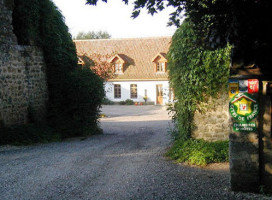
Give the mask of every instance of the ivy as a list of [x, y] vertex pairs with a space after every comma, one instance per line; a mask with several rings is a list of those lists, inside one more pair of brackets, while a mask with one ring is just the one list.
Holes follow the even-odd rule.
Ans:
[[178, 30], [177, 30], [172, 39], [172, 43], [168, 54], [169, 66], [168, 64], [170, 82], [175, 92], [176, 103], [172, 109], [174, 112], [174, 118], [176, 122], [179, 134], [176, 137], [185, 139], [191, 137], [191, 133], [194, 126], [193, 121], [194, 114], [196, 110], [201, 109], [198, 105], [202, 102], [206, 102], [210, 97], [214, 97], [222, 91], [226, 91], [227, 83], [229, 75], [230, 57], [230, 52], [231, 48], [229, 45], [225, 48], [219, 49], [213, 51], [207, 50], [203, 47], [199, 45], [198, 41], [199, 41], [192, 27], [192, 23], [188, 20], [185, 21]]
[[99, 114], [99, 109], [104, 96], [103, 84], [103, 80], [88, 69], [78, 69], [77, 62], [76, 48], [67, 27], [64, 22], [64, 18], [53, 2], [50, 0], [14, 0], [15, 6], [13, 14], [13, 22], [14, 32], [18, 39], [18, 43], [22, 45], [37, 45], [43, 50], [46, 66], [47, 80], [49, 95], [47, 123], [61, 133], [62, 137], [74, 136], [79, 135], [86, 134], [86, 129], [91, 133], [99, 130], [97, 122]]

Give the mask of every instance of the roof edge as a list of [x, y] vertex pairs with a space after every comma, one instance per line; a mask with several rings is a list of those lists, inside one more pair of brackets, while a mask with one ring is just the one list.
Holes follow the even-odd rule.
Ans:
[[169, 79], [167, 78], [161, 78], [157, 79], [109, 79], [105, 82], [118, 82], [133, 81], [169, 81]]
[[118, 38], [102, 39], [89, 39], [83, 40], [85, 39], [81, 40], [73, 40], [74, 42], [81, 41], [93, 41], [91, 42], [96, 41], [106, 41], [121, 40], [134, 40], [145, 39], [143, 40], [148, 39], [155, 39], [168, 38], [172, 38], [172, 36], [155, 36], [153, 37], [143, 37], [127, 38]]

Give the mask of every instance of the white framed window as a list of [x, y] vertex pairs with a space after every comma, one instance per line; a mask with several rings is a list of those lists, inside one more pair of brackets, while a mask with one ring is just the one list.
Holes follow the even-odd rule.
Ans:
[[123, 67], [121, 63], [115, 63], [115, 73], [123, 73]]
[[130, 98], [135, 99], [137, 98], [137, 84], [131, 84], [130, 87]]
[[119, 84], [114, 84], [114, 98], [117, 99], [121, 98], [121, 85]]
[[157, 62], [156, 65], [156, 72], [166, 72], [166, 63], [164, 62]]

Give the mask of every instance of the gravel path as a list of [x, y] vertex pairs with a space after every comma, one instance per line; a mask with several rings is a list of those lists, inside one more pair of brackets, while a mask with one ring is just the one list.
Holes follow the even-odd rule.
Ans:
[[170, 144], [171, 140], [167, 132], [171, 125], [170, 120], [164, 107], [154, 106], [103, 106], [103, 113], [107, 116], [101, 120], [101, 125], [104, 130], [104, 134], [86, 138], [78, 138], [63, 142], [22, 147], [4, 146], [0, 147], [0, 200], [57, 199], [75, 199], [106, 200], [115, 199], [119, 200], [140, 199], [239, 199], [271, 199], [261, 195], [229, 192], [229, 179], [228, 164], [216, 164], [205, 168], [201, 168], [175, 164], [163, 156], [165, 150]]

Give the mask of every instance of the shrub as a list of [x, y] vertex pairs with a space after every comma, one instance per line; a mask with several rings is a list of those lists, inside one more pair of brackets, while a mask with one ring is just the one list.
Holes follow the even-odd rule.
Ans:
[[124, 101], [120, 101], [119, 104], [122, 105], [126, 105], [126, 102]]
[[219, 162], [227, 162], [229, 159], [229, 155], [228, 151], [229, 149], [229, 145], [228, 141], [223, 141], [209, 142], [202, 140], [192, 139], [183, 139], [179, 138], [181, 139], [176, 140], [173, 145], [170, 149], [166, 154], [167, 157], [168, 155], [171, 159], [175, 160], [180, 163], [183, 162], [190, 164], [204, 166], [202, 165], [206, 165], [210, 163]]
[[23, 145], [31, 144], [36, 143], [42, 142], [43, 143], [56, 141], [60, 141], [61, 140], [61, 136], [56, 131], [45, 124], [41, 124], [35, 123], [37, 124], [30, 124], [18, 126], [0, 128], [0, 145], [6, 144]]
[[19, 44], [26, 45], [35, 45], [41, 47], [43, 51], [46, 65], [47, 82], [49, 95], [47, 123], [59, 133], [63, 138], [67, 137], [80, 135], [100, 131], [98, 125], [97, 121], [99, 114], [99, 110], [104, 94], [103, 85], [103, 81], [91, 71], [86, 69], [77, 69], [77, 60], [76, 49], [71, 36], [68, 31], [68, 27], [64, 24], [64, 18], [52, 1], [48, 0], [38, 1], [40, 0], [14, 0], [15, 7], [13, 14], [13, 22], [14, 32], [18, 39]]
[[104, 97], [102, 101], [102, 104], [105, 105], [113, 105], [114, 103], [114, 102], [105, 97]]
[[194, 127], [193, 120], [194, 114], [198, 107], [199, 103], [207, 101], [210, 97], [214, 97], [220, 92], [224, 91], [227, 92], [227, 84], [229, 75], [230, 55], [230, 45], [222, 49], [218, 49], [213, 51], [204, 49], [197, 41], [199, 41], [193, 30], [193, 25], [190, 21], [186, 20], [173, 36], [170, 49], [167, 56], [169, 62], [168, 66], [169, 72], [170, 83], [174, 90], [176, 101], [172, 108], [178, 129], [179, 137], [187, 138], [191, 138], [191, 132]]
[[130, 99], [127, 99], [125, 102], [126, 105], [134, 105], [134, 101]]
[[212, 51], [204, 48], [199, 42], [199, 40], [194, 32], [193, 27], [194, 25], [188, 20], [187, 19], [175, 33], [173, 37], [171, 46], [167, 56], [169, 63], [168, 67], [169, 71], [170, 83], [174, 90], [175, 94], [175, 103], [168, 108], [172, 113], [176, 126], [176, 130], [171, 132], [175, 140], [173, 145], [167, 154], [170, 157], [178, 162], [186, 162], [190, 164], [201, 165], [205, 165], [212, 162], [224, 162], [228, 160], [228, 142], [224, 141], [216, 142], [207, 142], [203, 140], [196, 140], [191, 137], [191, 133], [195, 125], [193, 123], [194, 114], [196, 110], [202, 111], [199, 103], [206, 102], [211, 97], [215, 97], [222, 92], [227, 92], [227, 84], [229, 75], [230, 55], [231, 46], [230, 46]]
[[124, 101], [120, 101], [119, 104], [122, 105], [134, 105], [134, 101], [130, 99], [128, 99]]
[[70, 107], [66, 108], [67, 116], [72, 116], [71, 120], [71, 124], [67, 126], [68, 130], [72, 128], [73, 132], [69, 131], [71, 136], [78, 135], [85, 135], [97, 133], [101, 132], [98, 126], [98, 120], [100, 113], [101, 103], [104, 97], [103, 80], [92, 72], [90, 69], [86, 68], [84, 69], [78, 69], [71, 74], [70, 81], [67, 83], [69, 95], [68, 94], [68, 99], [70, 103]]

